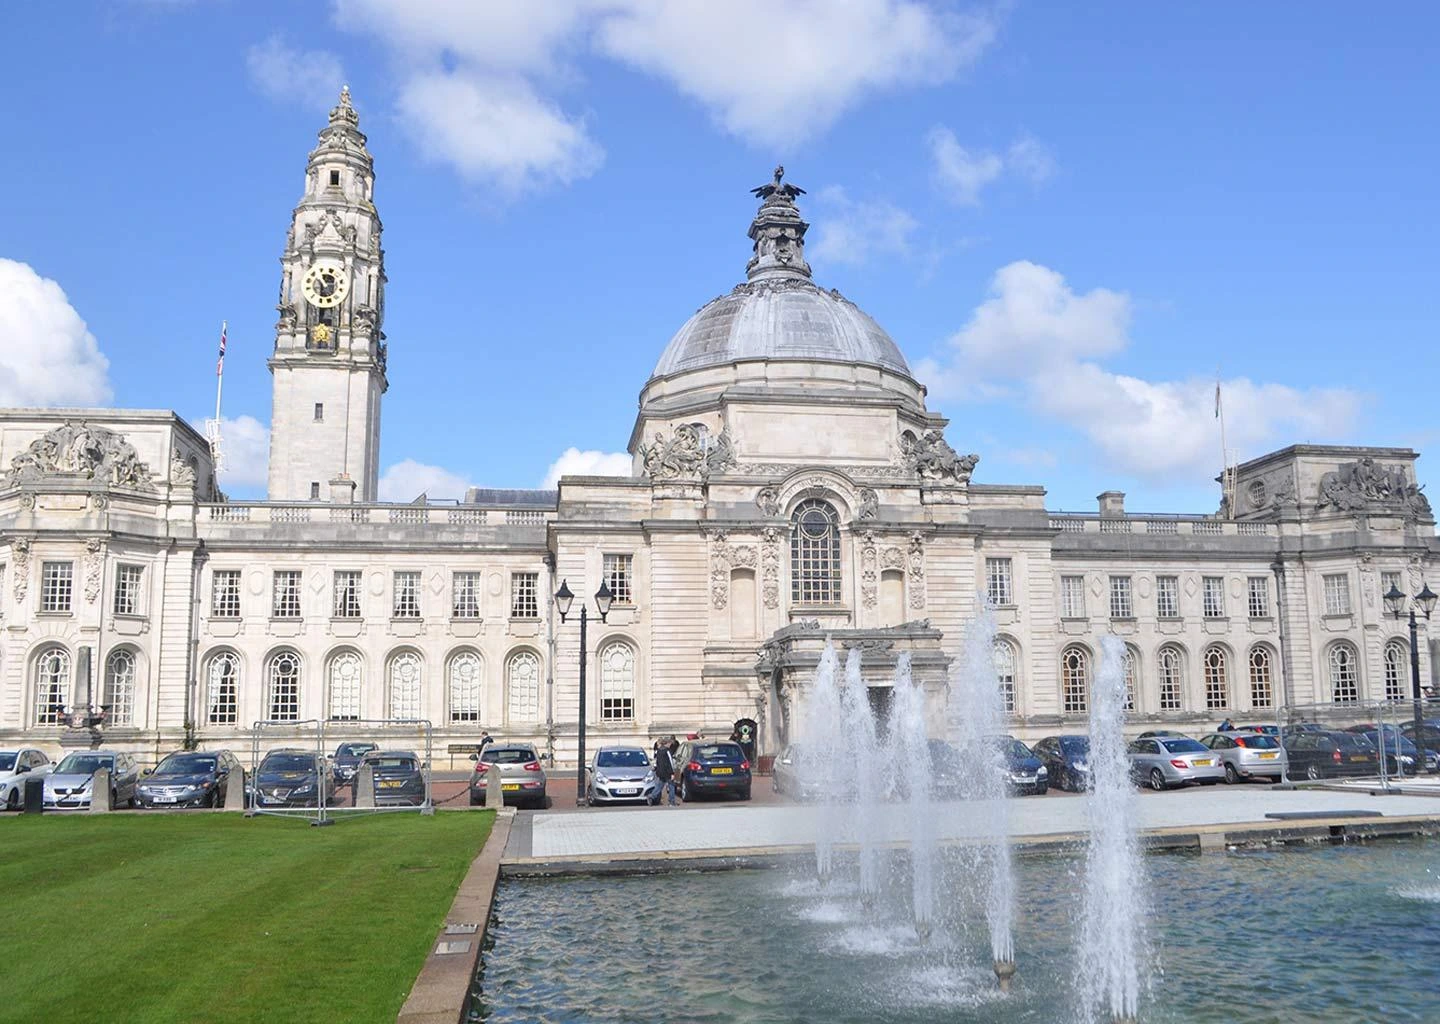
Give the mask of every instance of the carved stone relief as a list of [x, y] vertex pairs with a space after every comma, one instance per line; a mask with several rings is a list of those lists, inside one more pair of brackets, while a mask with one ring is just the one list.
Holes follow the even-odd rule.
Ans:
[[878, 515], [878, 495], [874, 489], [867, 487], [859, 490], [859, 504], [856, 518], [863, 521], [876, 519]]
[[924, 537], [917, 532], [911, 535], [908, 557], [909, 588], [910, 590], [909, 601], [911, 609], [924, 609], [925, 602]]
[[900, 435], [899, 446], [903, 461], [910, 471], [925, 480], [953, 482], [959, 484], [968, 484], [980, 457], [976, 454], [959, 455], [944, 439], [942, 431], [930, 430], [918, 436], [914, 431], [906, 430]]
[[778, 488], [772, 485], [768, 485], [759, 489], [756, 496], [756, 505], [763, 516], [772, 517], [779, 514], [781, 506]]
[[1332, 509], [1343, 512], [1356, 512], [1379, 506], [1388, 511], [1397, 511], [1408, 519], [1429, 519], [1432, 515], [1430, 504], [1421, 487], [1411, 482], [1402, 466], [1385, 466], [1368, 457], [1340, 466], [1337, 470], [1325, 473], [1319, 483], [1316, 510]]
[[18, 605], [24, 601], [27, 594], [30, 565], [31, 543], [28, 538], [15, 538], [11, 545], [14, 579], [13, 589], [15, 601]]
[[774, 609], [779, 607], [779, 588], [781, 553], [780, 548], [781, 530], [772, 527], [763, 530], [761, 551], [762, 567], [762, 595], [765, 608]]
[[180, 450], [177, 446], [172, 452], [170, 466], [171, 479], [174, 486], [183, 488], [188, 487], [193, 488], [196, 483], [196, 472], [184, 459]]
[[13, 486], [23, 482], [49, 476], [73, 476], [106, 484], [137, 487], [152, 487], [151, 473], [147, 464], [141, 461], [135, 448], [115, 431], [83, 422], [77, 424], [68, 421], [53, 429], [12, 459], [8, 482]]
[[657, 432], [652, 445], [640, 445], [639, 450], [644, 474], [655, 480], [706, 479], [713, 474], [731, 469], [736, 465], [731, 438], [727, 428], [706, 445], [703, 424], [694, 423], [679, 425], [669, 439]]
[[84, 561], [84, 595], [87, 603], [94, 603], [100, 595], [103, 561], [102, 542], [97, 538], [92, 538], [86, 541], [86, 555]]
[[862, 536], [861, 555], [861, 564], [862, 602], [865, 608], [874, 608], [878, 601], [878, 554], [873, 532], [868, 531]]

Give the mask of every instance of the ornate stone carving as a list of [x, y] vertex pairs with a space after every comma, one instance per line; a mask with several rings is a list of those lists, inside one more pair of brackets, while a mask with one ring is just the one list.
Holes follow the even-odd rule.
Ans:
[[926, 600], [925, 590], [924, 539], [921, 533], [917, 532], [911, 535], [908, 555], [909, 593], [909, 604], [912, 609], [924, 609]]
[[859, 504], [857, 512], [857, 520], [872, 520], [878, 517], [878, 495], [874, 489], [867, 487], [859, 490]]
[[753, 544], [728, 544], [726, 531], [721, 530], [711, 532], [712, 544], [711, 571], [711, 594], [713, 608], [724, 609], [728, 603], [730, 575], [733, 568], [755, 568], [757, 564], [757, 549]]
[[865, 608], [874, 608], [878, 601], [878, 557], [874, 534], [869, 530], [862, 536], [861, 555], [861, 564], [862, 602]]
[[172, 485], [183, 488], [188, 487], [193, 488], [196, 484], [196, 472], [184, 459], [180, 450], [177, 446], [172, 452], [170, 468]]
[[96, 493], [90, 495], [89, 502], [90, 508], [95, 511], [103, 511], [109, 506], [109, 499], [103, 494]]
[[905, 554], [899, 547], [886, 547], [880, 552], [881, 568], [889, 570], [905, 568]]
[[92, 538], [86, 541], [86, 553], [84, 561], [84, 595], [87, 603], [94, 603], [100, 595], [103, 560], [102, 542], [97, 538]]
[[652, 445], [641, 445], [639, 449], [644, 473], [655, 480], [706, 479], [712, 474], [732, 469], [736, 464], [728, 427], [706, 445], [703, 424], [693, 423], [676, 426], [673, 436], [668, 440], [658, 431]]
[[150, 468], [139, 459], [136, 449], [115, 431], [83, 422], [77, 424], [67, 421], [62, 426], [54, 428], [12, 459], [8, 482], [12, 485], [49, 476], [72, 476], [109, 485], [152, 487]]
[[1419, 485], [1410, 482], [1402, 466], [1383, 466], [1370, 457], [1365, 457], [1326, 473], [1320, 479], [1316, 510], [1334, 509], [1343, 512], [1358, 512], [1376, 506], [1395, 511], [1410, 519], [1428, 519], [1432, 516], [1430, 503]]
[[929, 430], [918, 436], [912, 430], [906, 430], [900, 436], [899, 445], [903, 460], [910, 470], [924, 480], [949, 481], [967, 485], [980, 457], [976, 454], [959, 455], [944, 439], [942, 432], [938, 430]]
[[895, 641], [879, 638], [861, 638], [842, 641], [842, 648], [846, 650], [858, 649], [864, 652], [885, 652], [893, 649]]
[[768, 609], [779, 608], [779, 585], [781, 556], [780, 543], [781, 531], [777, 528], [771, 527], [763, 530], [761, 551], [762, 567], [762, 592], [764, 607]]
[[14, 598], [17, 605], [24, 601], [27, 594], [30, 565], [31, 543], [28, 538], [18, 537], [11, 542], [11, 549], [13, 565], [13, 588]]
[[21, 509], [28, 511], [32, 511], [36, 508], [37, 502], [37, 498], [35, 494], [31, 492], [22, 492], [19, 497], [19, 505]]
[[747, 233], [754, 243], [754, 254], [747, 266], [747, 274], [782, 268], [795, 271], [809, 278], [810, 270], [804, 259], [804, 237], [809, 226], [802, 220], [794, 203], [796, 197], [805, 194], [804, 190], [793, 184], [782, 182], [784, 166], [776, 166], [773, 181], [752, 190], [752, 194], [763, 201]]
[[1270, 489], [1271, 509], [1278, 512], [1287, 509], [1296, 509], [1300, 505], [1292, 477], [1287, 473], [1272, 480]]
[[767, 485], [759, 489], [755, 498], [757, 507], [763, 516], [772, 517], [778, 515], [781, 507], [778, 487]]
[[[911, 475], [911, 470], [897, 463], [874, 465], [839, 465], [826, 467], [850, 479], [876, 479], [904, 481]], [[734, 472], [744, 475], [766, 477], [787, 476], [806, 469], [813, 469], [813, 463], [741, 463], [734, 466]]]

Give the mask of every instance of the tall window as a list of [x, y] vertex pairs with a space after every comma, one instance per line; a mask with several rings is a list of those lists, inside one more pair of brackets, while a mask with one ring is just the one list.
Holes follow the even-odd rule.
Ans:
[[211, 661], [209, 666], [207, 692], [207, 723], [213, 725], [232, 725], [238, 722], [238, 702], [239, 660], [235, 654], [227, 651], [216, 655]]
[[115, 726], [128, 726], [133, 724], [135, 699], [136, 661], [134, 653], [128, 649], [121, 648], [111, 652], [106, 661], [105, 682], [102, 703], [108, 710], [108, 723]]
[[1082, 713], [1088, 711], [1089, 667], [1089, 654], [1081, 647], [1069, 647], [1062, 654], [1062, 705], [1064, 713]]
[[1213, 646], [1206, 650], [1203, 659], [1206, 707], [1210, 710], [1229, 708], [1228, 671], [1226, 654], [1223, 648]]
[[1351, 608], [1348, 575], [1343, 573], [1329, 574], [1323, 577], [1326, 615], [1347, 615], [1351, 613]]
[[534, 619], [539, 617], [538, 590], [538, 574], [529, 572], [511, 573], [511, 617], [519, 619]]
[[458, 619], [480, 619], [480, 603], [481, 573], [470, 571], [452, 573], [452, 617]]
[[362, 663], [358, 654], [352, 651], [344, 651], [331, 659], [329, 673], [329, 702], [328, 717], [332, 720], [343, 721], [360, 719], [363, 675]]
[[361, 572], [357, 570], [337, 570], [334, 574], [334, 617], [340, 619], [361, 619]]
[[792, 602], [799, 604], [835, 604], [841, 600], [841, 558], [838, 517], [832, 505], [817, 499], [809, 499], [797, 506], [792, 517], [791, 556]]
[[985, 562], [988, 602], [995, 607], [1014, 604], [1012, 577], [1012, 558], [994, 558], [986, 557]]
[[601, 721], [628, 721], [634, 718], [634, 679], [635, 659], [633, 647], [623, 642], [615, 642], [606, 646], [601, 652], [599, 658], [601, 673]]
[[240, 592], [241, 570], [214, 570], [212, 581], [212, 618], [238, 618], [240, 614]]
[[632, 579], [632, 554], [604, 554], [603, 559], [603, 580], [613, 596], [614, 604], [628, 605], [633, 603]]
[[273, 577], [273, 593], [272, 616], [276, 618], [285, 618], [298, 619], [301, 615], [300, 593], [301, 589], [301, 572], [297, 570], [276, 570]]
[[1131, 582], [1131, 576], [1110, 576], [1110, 618], [1128, 619], [1133, 617], [1133, 608]]
[[995, 640], [993, 650], [993, 661], [998, 680], [1004, 710], [1008, 713], [1014, 713], [1016, 709], [1016, 678], [1018, 658], [1014, 645], [1006, 639], [1000, 638]]
[[41, 589], [41, 612], [52, 613], [67, 613], [71, 611], [73, 562], [42, 562]]
[[449, 717], [451, 722], [475, 722], [481, 719], [482, 673], [482, 664], [478, 655], [471, 651], [462, 651], [451, 658], [448, 669]]
[[1336, 703], [1353, 703], [1358, 701], [1358, 673], [1357, 656], [1353, 647], [1346, 643], [1337, 643], [1331, 648], [1328, 659], [1331, 685], [1332, 701]]
[[1182, 707], [1183, 681], [1183, 667], [1182, 656], [1178, 648], [1166, 646], [1159, 650], [1157, 660], [1159, 683], [1159, 706], [1161, 711], [1179, 711]]
[[1222, 577], [1214, 576], [1207, 576], [1202, 578], [1203, 604], [1203, 615], [1207, 618], [1225, 618], [1224, 581]]
[[117, 568], [113, 601], [114, 614], [125, 615], [139, 615], [141, 610], [141, 584], [143, 577], [143, 567], [139, 565], [120, 564]]
[[1249, 655], [1249, 666], [1251, 701], [1252, 707], [1258, 709], [1273, 707], [1273, 684], [1272, 659], [1270, 651], [1267, 647], [1257, 644], [1251, 648]]
[[70, 658], [68, 652], [60, 648], [52, 648], [41, 654], [36, 663], [35, 706], [35, 725], [60, 725], [64, 716], [64, 709], [68, 701], [70, 678]]
[[1180, 618], [1178, 577], [1171, 575], [1156, 577], [1156, 613], [1158, 618], [1167, 619]]
[[1380, 591], [1382, 596], [1390, 591], [1392, 587], [1403, 592], [1406, 590], [1402, 584], [1402, 574], [1397, 571], [1385, 571], [1380, 574]]
[[1128, 712], [1135, 710], [1136, 695], [1139, 684], [1138, 680], [1140, 655], [1136, 649], [1127, 644], [1122, 658], [1125, 687], [1125, 695], [1123, 709]]
[[1250, 618], [1266, 618], [1270, 616], [1269, 583], [1269, 578], [1264, 576], [1250, 576], [1248, 580], [1248, 610]]
[[270, 661], [268, 677], [268, 691], [266, 705], [267, 719], [274, 721], [295, 721], [299, 720], [300, 700], [300, 661], [298, 655], [290, 651], [284, 651], [275, 655]]
[[1083, 576], [1073, 575], [1061, 576], [1061, 617], [1066, 618], [1083, 618], [1087, 617]]
[[416, 720], [421, 718], [422, 696], [422, 666], [420, 656], [412, 651], [404, 651], [395, 655], [390, 661], [389, 674], [389, 716], [394, 719]]
[[506, 666], [509, 718], [510, 722], [536, 722], [539, 717], [540, 665], [538, 656], [531, 651], [520, 651], [512, 656]]
[[1408, 667], [1408, 649], [1401, 641], [1393, 640], [1385, 645], [1383, 653], [1385, 701], [1405, 700], [1406, 671]]
[[399, 619], [417, 619], [421, 617], [420, 600], [420, 571], [406, 570], [393, 573], [393, 617]]

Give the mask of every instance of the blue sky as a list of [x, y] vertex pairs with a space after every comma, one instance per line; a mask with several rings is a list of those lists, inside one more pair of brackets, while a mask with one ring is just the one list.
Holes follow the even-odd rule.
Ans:
[[638, 392], [670, 336], [696, 308], [743, 278], [753, 188], [780, 162], [803, 188], [815, 278], [858, 302], [894, 336], [946, 416], [953, 447], [982, 455], [976, 481], [1045, 484], [1051, 508], [1088, 509], [1101, 489], [1127, 490], [1132, 510], [1213, 511], [1221, 448], [1212, 408], [1216, 371], [1223, 378], [1229, 442], [1243, 459], [1297, 441], [1440, 447], [1435, 401], [1440, 143], [1433, 128], [1440, 7], [1390, 3], [1362, 16], [1352, 4], [1264, 4], [960, 5], [879, 0], [648, 4], [645, 0], [527, 3], [127, 1], [5, 5], [0, 29], [0, 403], [172, 408], [198, 423], [213, 406], [215, 340], [221, 319], [230, 320], [225, 406], [236, 460], [225, 486], [235, 496], [261, 495], [279, 255], [309, 149], [342, 80], [349, 83], [374, 155], [387, 254], [390, 388], [384, 402], [382, 466], [391, 498], [480, 486], [537, 486], [567, 450], [566, 469], [613, 467], [631, 432]]

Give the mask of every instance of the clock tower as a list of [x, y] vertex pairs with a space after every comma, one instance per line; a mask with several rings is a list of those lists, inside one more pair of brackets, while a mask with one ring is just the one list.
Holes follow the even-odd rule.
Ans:
[[375, 501], [377, 496], [381, 396], [387, 388], [385, 335], [383, 330], [385, 278], [380, 219], [373, 204], [374, 165], [346, 86], [308, 159], [304, 193], [295, 209], [281, 259], [282, 271], [274, 352], [268, 364], [274, 378], [268, 492], [271, 501]]

